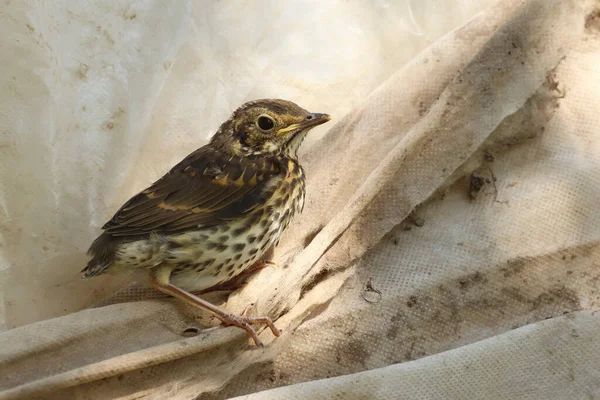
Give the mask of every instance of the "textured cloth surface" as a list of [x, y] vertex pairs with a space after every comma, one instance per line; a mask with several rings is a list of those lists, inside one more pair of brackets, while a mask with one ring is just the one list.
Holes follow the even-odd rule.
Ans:
[[[238, 398], [251, 400], [268, 399], [399, 399], [549, 399], [592, 399], [600, 396], [600, 376], [597, 372], [597, 366], [600, 362], [598, 332], [600, 328], [600, 314], [587, 312], [579, 312], [562, 317], [531, 325], [450, 351], [415, 361], [336, 378], [289, 386]], [[535, 379], [531, 379], [533, 367], [535, 371]]]
[[[429, 0], [411, 8], [409, 1], [377, 1], [368, 6], [360, 2], [301, 0], [290, 3], [241, 1], [231, 5], [209, 1], [121, 0], [41, 2], [18, 0], [0, 4], [0, 49], [4, 60], [0, 101], [0, 118], [3, 127], [0, 136], [0, 331], [73, 312], [100, 302], [129, 281], [104, 277], [82, 282], [79, 272], [87, 262], [85, 252], [102, 227], [123, 202], [158, 178], [181, 159], [205, 143], [234, 109], [247, 100], [268, 97], [287, 98], [314, 112], [327, 112], [338, 120], [363, 101], [368, 94], [432, 42], [493, 1]], [[326, 132], [324, 126], [312, 131], [302, 149], [306, 150]]]
[[[203, 313], [165, 299], [125, 302], [149, 297], [142, 286], [132, 284], [110, 296], [123, 282], [82, 283], [73, 277], [83, 261], [82, 249], [92, 232], [73, 205], [88, 201], [86, 218], [96, 228], [109, 208], [131, 194], [126, 188], [147, 184], [170, 160], [158, 160], [152, 149], [161, 148], [175, 160], [197, 145], [188, 134], [196, 125], [217, 124], [226, 114], [217, 100], [201, 107], [204, 118], [197, 116], [198, 103], [185, 112], [170, 103], [176, 94], [195, 89], [204, 76], [193, 79], [195, 68], [171, 54], [171, 46], [162, 50], [175, 61], [163, 66], [166, 76], [155, 82], [139, 77], [139, 99], [121, 99], [134, 108], [107, 115], [104, 127], [91, 133], [79, 122], [68, 133], [84, 139], [68, 142], [64, 135], [49, 134], [42, 144], [34, 136], [20, 135], [8, 148], [14, 164], [24, 146], [65, 146], [71, 150], [109, 140], [97, 149], [108, 152], [84, 163], [66, 192], [54, 197], [58, 216], [52, 221], [57, 227], [75, 225], [70, 244], [81, 249], [54, 257], [25, 285], [33, 270], [10, 264], [35, 253], [21, 243], [49, 240], [11, 219], [10, 191], [24, 188], [5, 184], [2, 203], [8, 218], [2, 252], [10, 267], [4, 272], [5, 322], [11, 329], [0, 335], [0, 398], [225, 398], [307, 381], [311, 383], [254, 395], [259, 398], [314, 398], [314, 392], [345, 398], [394, 398], [400, 389], [406, 398], [465, 398], [460, 385], [473, 385], [472, 398], [535, 398], [535, 389], [557, 398], [598, 396], [597, 350], [600, 345], [597, 317], [600, 250], [600, 142], [597, 137], [600, 77], [600, 2], [592, 0], [501, 1], [434, 43], [396, 72], [372, 72], [372, 80], [387, 78], [380, 87], [359, 78], [360, 85], [324, 88], [328, 95], [319, 100], [303, 91], [291, 81], [253, 77], [273, 90], [247, 89], [248, 96], [287, 95], [275, 90], [285, 83], [298, 90], [296, 101], [314, 111], [348, 113], [301, 155], [308, 177], [307, 201], [303, 215], [292, 224], [274, 258], [282, 267], [261, 270], [245, 288], [230, 295], [216, 293], [210, 298], [237, 313], [253, 302], [253, 313], [271, 315], [284, 334], [276, 340], [266, 330], [259, 335], [268, 347], [256, 350], [238, 328], [225, 328], [192, 337], [181, 336], [189, 328], [212, 323]], [[185, 57], [198, 47], [188, 35], [219, 35], [200, 24], [203, 14], [195, 5], [170, 11], [189, 23], [172, 30]], [[48, 176], [33, 187], [43, 199], [59, 181], [67, 181], [75, 161], [50, 153]], [[72, 118], [59, 118], [61, 95], [49, 116], [67, 124]], [[73, 190], [91, 175], [86, 197]], [[61, 313], [56, 298], [77, 298]], [[48, 319], [102, 301], [102, 306]], [[135, 67], [154, 77], [155, 58], [145, 68]], [[84, 82], [94, 68], [78, 66]], [[157, 50], [140, 49], [140, 54], [158, 58]], [[134, 12], [136, 19], [152, 28], [150, 19]], [[549, 377], [558, 374], [569, 383], [561, 386]], [[137, 35], [120, 35], [133, 48]], [[132, 70], [116, 70], [127, 83]], [[86, 170], [94, 163], [105, 178]], [[30, 292], [31, 303], [16, 301]], [[138, 101], [151, 107], [134, 110]], [[65, 196], [74, 202], [61, 208]], [[32, 120], [21, 118], [24, 130]], [[34, 307], [47, 297], [49, 305]], [[26, 220], [35, 223], [35, 212]], [[118, 93], [118, 85], [106, 93]]]

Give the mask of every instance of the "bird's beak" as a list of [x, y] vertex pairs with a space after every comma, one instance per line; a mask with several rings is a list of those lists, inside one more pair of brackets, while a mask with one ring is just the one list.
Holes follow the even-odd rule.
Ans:
[[302, 124], [304, 124], [304, 127], [312, 127], [323, 124], [331, 120], [331, 119], [330, 115], [326, 114], [318, 113], [311, 113]]
[[277, 135], [281, 135], [290, 132], [295, 131], [299, 131], [314, 127], [328, 122], [331, 118], [328, 114], [318, 113], [310, 113], [306, 118], [306, 119], [298, 123], [293, 124], [281, 129], [277, 133]]

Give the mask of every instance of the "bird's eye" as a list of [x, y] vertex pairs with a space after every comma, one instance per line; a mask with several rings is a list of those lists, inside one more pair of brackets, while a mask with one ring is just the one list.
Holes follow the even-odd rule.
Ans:
[[274, 126], [274, 122], [270, 117], [266, 116], [260, 116], [257, 121], [257, 124], [260, 129], [264, 131], [268, 131], [272, 129]]

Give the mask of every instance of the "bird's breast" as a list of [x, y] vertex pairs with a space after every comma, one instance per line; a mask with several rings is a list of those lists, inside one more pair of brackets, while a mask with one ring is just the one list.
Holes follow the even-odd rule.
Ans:
[[302, 168], [297, 161], [289, 159], [287, 162], [287, 173], [272, 197], [267, 203], [266, 207], [267, 213], [270, 217], [270, 222], [276, 237], [274, 242], [278, 242], [281, 235], [296, 214], [301, 212], [304, 206], [305, 196], [305, 176]]
[[225, 222], [219, 226], [184, 233], [170, 238], [169, 241], [175, 245], [170, 249], [166, 261], [176, 265], [172, 278], [175, 284], [190, 290], [199, 290], [216, 285], [234, 277], [258, 261], [271, 246], [278, 244], [282, 234], [297, 213], [302, 211], [305, 195], [305, 179], [303, 170], [297, 162], [289, 161], [286, 175], [278, 181], [270, 197], [259, 207], [243, 218]]

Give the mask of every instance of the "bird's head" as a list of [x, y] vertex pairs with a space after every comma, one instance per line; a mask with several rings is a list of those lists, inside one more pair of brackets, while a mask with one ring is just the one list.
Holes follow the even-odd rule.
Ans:
[[220, 146], [237, 155], [252, 156], [284, 155], [295, 158], [298, 149], [309, 130], [330, 120], [330, 115], [318, 113], [311, 113], [292, 102], [278, 99], [263, 99], [248, 102], [239, 107], [226, 122], [222, 124], [218, 131], [211, 140], [212, 144]]

